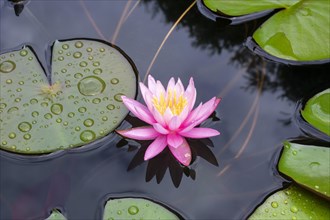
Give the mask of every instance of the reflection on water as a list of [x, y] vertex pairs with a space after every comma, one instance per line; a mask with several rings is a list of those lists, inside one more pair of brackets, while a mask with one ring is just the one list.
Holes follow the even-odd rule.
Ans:
[[[121, 140], [117, 135], [114, 139], [102, 141], [99, 147], [89, 151], [80, 151], [69, 153], [44, 161], [26, 162], [7, 157], [2, 151], [0, 155], [0, 219], [35, 219], [47, 217], [51, 209], [57, 207], [67, 213], [68, 219], [95, 219], [101, 206], [104, 196], [109, 194], [153, 198], [171, 207], [187, 219], [243, 219], [271, 191], [282, 186], [283, 180], [276, 172], [274, 166], [282, 141], [302, 134], [294, 123], [282, 123], [279, 119], [292, 119], [295, 108], [295, 102], [318, 89], [329, 87], [329, 75], [324, 73], [329, 66], [302, 68], [295, 68], [266, 61], [254, 55], [242, 46], [246, 38], [257, 26], [258, 21], [240, 25], [223, 27], [201, 15], [195, 5], [184, 17], [165, 42], [151, 70], [152, 75], [164, 82], [168, 81], [171, 76], [180, 77], [183, 82], [188, 82], [190, 76], [194, 77], [197, 93], [197, 103], [217, 95], [222, 96], [222, 103], [216, 111], [221, 121], [211, 126], [222, 133], [211, 139], [214, 145], [213, 152], [219, 164], [218, 168], [197, 157], [190, 167], [189, 177], [196, 177], [194, 181], [189, 178], [182, 178], [178, 189], [172, 182], [171, 175], [161, 175], [165, 169], [160, 167], [161, 173], [157, 174], [145, 163], [127, 173], [127, 168], [134, 157], [136, 151], [127, 151], [127, 147], [117, 148], [116, 144]], [[80, 37], [104, 39], [111, 41], [116, 33], [116, 42], [134, 61], [143, 79], [151, 61], [164, 38], [174, 23], [193, 1], [144, 0], [140, 1], [31, 1], [17, 18], [12, 8], [0, 1], [0, 50], [5, 51], [25, 43], [33, 45], [43, 64], [47, 63], [44, 57], [45, 49], [53, 40]], [[149, 170], [150, 174], [145, 182], [145, 174]], [[127, 128], [127, 122], [120, 127]], [[122, 11], [127, 11], [124, 17]]]

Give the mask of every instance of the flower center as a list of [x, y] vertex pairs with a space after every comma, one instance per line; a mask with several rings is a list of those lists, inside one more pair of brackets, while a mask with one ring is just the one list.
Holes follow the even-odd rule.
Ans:
[[173, 115], [179, 115], [183, 110], [187, 104], [187, 100], [183, 95], [182, 93], [179, 95], [178, 96], [176, 90], [172, 91], [173, 90], [169, 90], [165, 96], [163, 93], [158, 97], [154, 96], [152, 100], [153, 104], [159, 113], [162, 115], [164, 114], [167, 108], [169, 108], [171, 111]]

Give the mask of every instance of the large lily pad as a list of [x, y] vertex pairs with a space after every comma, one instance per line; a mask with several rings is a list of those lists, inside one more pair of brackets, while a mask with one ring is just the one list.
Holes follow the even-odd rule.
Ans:
[[303, 117], [306, 121], [317, 129], [330, 136], [330, 89], [328, 89], [324, 91], [317, 94], [309, 100], [308, 101], [305, 106], [301, 113]]
[[286, 142], [278, 165], [279, 171], [286, 175], [290, 177], [296, 182], [311, 190], [321, 194], [326, 197], [330, 198], [330, 167], [329, 163], [330, 159], [330, 148], [324, 147], [302, 145], [300, 144]]
[[267, 198], [265, 202], [259, 206], [249, 218], [251, 220], [281, 219], [329, 219], [330, 215], [329, 202], [323, 199], [321, 199], [315, 195], [295, 185], [293, 185], [288, 188], [284, 190], [279, 191]]
[[260, 47], [268, 53], [279, 58], [294, 61], [305, 61], [328, 60], [330, 57], [330, 43], [329, 39], [330, 33], [330, 6], [329, 1], [325, 0], [245, 0], [247, 1], [239, 0], [232, 1], [222, 0], [204, 0], [205, 5], [215, 12], [221, 12], [231, 16], [238, 16], [270, 9], [282, 9], [270, 18], [255, 31], [253, 38]]
[[171, 220], [179, 220], [180, 218], [165, 208], [151, 201], [145, 199], [133, 198], [124, 198], [120, 199], [112, 199], [107, 202], [105, 206], [103, 220], [120, 219], [131, 220], [136, 219], [148, 219]]
[[0, 108], [1, 116], [0, 125], [1, 149], [26, 154], [38, 154], [51, 152], [61, 149], [71, 148], [87, 144], [108, 134], [120, 124], [128, 112], [121, 100], [121, 94], [133, 98], [136, 93], [136, 76], [135, 67], [127, 56], [118, 48], [99, 41], [83, 39], [56, 41], [52, 47], [51, 74], [47, 77], [33, 52], [29, 47], [25, 47], [20, 50], [6, 53], [0, 56], [0, 71], [1, 87]]
[[67, 220], [65, 216], [63, 216], [61, 212], [55, 209], [56, 210], [53, 210], [50, 216], [46, 219], [44, 220]]

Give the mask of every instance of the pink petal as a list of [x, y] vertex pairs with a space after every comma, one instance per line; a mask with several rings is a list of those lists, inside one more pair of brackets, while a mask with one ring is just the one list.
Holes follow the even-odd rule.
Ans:
[[145, 126], [147, 127], [142, 127], [134, 128], [126, 130], [116, 130], [116, 132], [122, 136], [133, 139], [138, 140], [152, 140], [156, 138], [160, 135], [153, 127]]
[[197, 113], [194, 112], [194, 115], [190, 117], [189, 115], [188, 117], [184, 123], [183, 123], [185, 127], [182, 131], [183, 132], [189, 131], [189, 130], [198, 125], [209, 117], [210, 114], [213, 113], [213, 112], [218, 105], [220, 101], [221, 100], [215, 97], [213, 98], [204, 104], [202, 106]]
[[192, 128], [192, 129], [186, 132], [179, 132], [179, 134], [185, 137], [190, 138], [205, 138], [219, 135], [221, 133], [217, 131], [217, 130], [209, 128]]
[[166, 125], [170, 125], [169, 124], [173, 117], [172, 110], [171, 112], [170, 108], [167, 108], [164, 113], [163, 116], [162, 115], [164, 121]]
[[122, 96], [122, 98], [123, 102], [128, 109], [137, 117], [143, 121], [144, 121], [149, 124], [152, 124], [156, 122], [156, 121], [146, 106], [143, 105], [135, 100]]
[[157, 95], [155, 96], [159, 99], [162, 95], [165, 99], [166, 92], [164, 87], [161, 82], [157, 80], [156, 85], [155, 92], [152, 94]]
[[153, 106], [151, 111], [152, 113], [152, 114], [157, 122], [161, 124], [162, 126], [166, 126], [166, 125], [163, 115], [162, 115], [157, 111], [159, 110], [156, 110]]
[[179, 120], [178, 116], [173, 116], [171, 120], [170, 120], [168, 125], [169, 129], [169, 130], [174, 131], [176, 131], [179, 127], [181, 125], [181, 121]]
[[190, 78], [189, 84], [184, 94], [184, 95], [187, 99], [187, 101], [189, 110], [190, 112], [193, 107], [195, 103], [196, 99], [196, 87], [195, 89], [193, 78]]
[[144, 160], [148, 160], [154, 157], [163, 151], [164, 149], [167, 145], [166, 136], [161, 135], [156, 138], [155, 141], [152, 142], [147, 149], [144, 156]]
[[178, 82], [176, 83], [175, 88], [176, 91], [178, 96], [180, 96], [184, 91], [184, 87], [180, 79], [181, 78], [178, 78]]
[[184, 138], [181, 137], [183, 136], [173, 133], [169, 134], [167, 136], [167, 141], [168, 145], [174, 148], [176, 148], [180, 146], [183, 142]]
[[175, 82], [174, 78], [172, 77], [169, 81], [169, 83], [168, 83], [166, 91], [169, 92], [171, 89], [173, 91], [174, 90]]
[[169, 146], [169, 148], [175, 158], [182, 164], [186, 166], [188, 166], [190, 164], [192, 157], [190, 148], [186, 140], [183, 137], [183, 141], [181, 145], [176, 148]]
[[153, 95], [149, 89], [142, 83], [138, 84], [140, 85], [140, 90], [143, 98], [149, 110], [150, 112], [153, 106], [152, 100], [153, 96]]
[[154, 129], [159, 133], [166, 135], [169, 134], [169, 131], [160, 124], [158, 123], [154, 123], [156, 124], [153, 124]]
[[156, 83], [154, 78], [150, 75], [148, 77], [148, 87], [151, 92], [151, 93], [155, 94], [156, 92]]

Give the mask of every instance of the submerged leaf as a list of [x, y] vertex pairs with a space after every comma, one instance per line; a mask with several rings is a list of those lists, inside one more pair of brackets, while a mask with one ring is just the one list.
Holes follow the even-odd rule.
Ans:
[[170, 211], [163, 207], [151, 201], [145, 199], [133, 198], [123, 198], [121, 199], [111, 199], [107, 202], [105, 206], [103, 218], [104, 220], [113, 219], [124, 219], [128, 220], [137, 219], [150, 219], [175, 220], [179, 220], [180, 218]]
[[329, 219], [330, 217], [329, 202], [323, 199], [321, 199], [315, 195], [297, 186], [293, 185], [288, 188], [281, 191], [279, 191], [267, 198], [265, 202], [259, 206], [249, 218], [250, 220], [283, 219]]
[[313, 97], [309, 99], [301, 113], [303, 117], [306, 121], [317, 129], [330, 136], [330, 89], [328, 89], [324, 91], [317, 94]]
[[0, 58], [0, 71], [1, 87], [0, 107], [1, 119], [0, 123], [1, 149], [26, 154], [38, 154], [51, 152], [61, 149], [67, 149], [87, 144], [108, 134], [116, 128], [128, 113], [121, 99], [121, 94], [133, 98], [136, 93], [136, 77], [135, 68], [129, 58], [118, 48], [98, 41], [82, 39], [78, 40], [56, 41], [52, 48], [52, 63], [50, 83], [32, 50], [28, 47], [15, 51], [2, 54]]
[[305, 187], [313, 191], [321, 194], [326, 197], [330, 198], [330, 168], [329, 164], [330, 158], [330, 148], [324, 147], [302, 145], [300, 144], [286, 142], [281, 157], [279, 161], [278, 167], [280, 172], [290, 177], [295, 181]]

